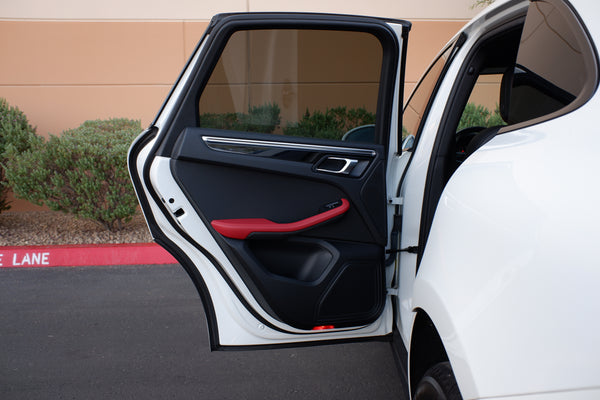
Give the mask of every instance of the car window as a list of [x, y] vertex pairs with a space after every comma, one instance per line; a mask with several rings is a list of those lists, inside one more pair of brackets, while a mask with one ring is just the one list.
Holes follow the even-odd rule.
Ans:
[[403, 139], [410, 135], [417, 137], [420, 129], [421, 122], [424, 118], [429, 104], [433, 96], [436, 86], [444, 71], [446, 65], [452, 53], [454, 46], [448, 46], [434, 62], [430, 67], [425, 75], [423, 76], [414, 90], [404, 108], [403, 115], [403, 128], [402, 137]]
[[383, 57], [383, 48], [378, 38], [368, 32], [300, 29], [238, 30], [229, 38], [213, 71], [198, 101], [198, 126], [208, 128], [320, 138], [327, 139], [373, 142]]
[[573, 109], [587, 100], [595, 89], [597, 81], [595, 53], [582, 26], [571, 10], [562, 1], [533, 1], [529, 8], [521, 39], [515, 67], [512, 73], [512, 87], [508, 104], [507, 123], [516, 124], [546, 116], [551, 117], [560, 109], [563, 113]]
[[483, 74], [478, 77], [463, 112], [456, 130], [458, 132], [468, 128], [475, 127], [486, 128], [506, 124], [501, 115], [499, 108], [502, 74]]

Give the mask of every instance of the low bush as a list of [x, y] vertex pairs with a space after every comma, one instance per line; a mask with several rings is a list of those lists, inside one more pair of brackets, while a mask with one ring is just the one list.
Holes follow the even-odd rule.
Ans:
[[249, 108], [248, 113], [204, 113], [200, 115], [200, 127], [249, 132], [272, 133], [280, 123], [280, 109], [278, 105], [274, 104], [266, 104], [261, 106], [253, 106]]
[[63, 132], [61, 136], [52, 136], [46, 141], [19, 155], [9, 152], [6, 167], [8, 181], [17, 197], [22, 198], [39, 205], [46, 204], [50, 209], [74, 214], [79, 217], [93, 220], [108, 230], [119, 230], [135, 214], [137, 207], [137, 200], [129, 178], [126, 162], [128, 147], [141, 130], [140, 122], [126, 119], [105, 120], [87, 121], [77, 128]]
[[320, 138], [327, 139], [340, 140], [345, 133], [351, 129], [363, 125], [375, 123], [375, 114], [370, 112], [363, 108], [358, 108], [348, 109], [345, 107], [337, 107], [325, 110], [324, 112], [318, 110], [311, 113], [307, 110], [303, 117], [298, 123], [290, 124], [283, 129], [285, 135]]
[[6, 181], [5, 165], [8, 153], [15, 154], [19, 154], [40, 143], [43, 140], [35, 134], [35, 128], [30, 125], [25, 114], [16, 107], [11, 107], [5, 99], [0, 98], [0, 212], [7, 210], [11, 207], [6, 197], [10, 189]]
[[[323, 111], [313, 111], [312, 113], [307, 110], [300, 121], [288, 124], [282, 128], [282, 133], [286, 135], [340, 140], [345, 133], [351, 129], [363, 125], [374, 124], [376, 115], [363, 108], [357, 108], [349, 109], [345, 107], [337, 107]], [[249, 132], [273, 133], [281, 123], [280, 110], [278, 104], [263, 104], [265, 105], [249, 107], [248, 113], [204, 113], [200, 115], [200, 127]]]
[[485, 127], [489, 127], [502, 125], [506, 125], [500, 114], [498, 107], [492, 112], [484, 106], [472, 103], [468, 103], [464, 110], [457, 128], [457, 132], [465, 128], [474, 126]]

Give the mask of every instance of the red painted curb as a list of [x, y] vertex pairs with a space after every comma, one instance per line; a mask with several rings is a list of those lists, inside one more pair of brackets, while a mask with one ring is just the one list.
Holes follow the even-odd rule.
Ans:
[[26, 246], [0, 247], [0, 268], [56, 267], [63, 266], [90, 266], [113, 265], [160, 264], [172, 264], [177, 262], [166, 250], [154, 243], [135, 243], [132, 244], [71, 245], [45, 246]]

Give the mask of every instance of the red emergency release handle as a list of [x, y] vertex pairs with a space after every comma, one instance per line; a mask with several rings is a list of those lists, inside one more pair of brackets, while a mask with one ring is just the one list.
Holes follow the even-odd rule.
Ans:
[[236, 239], [246, 239], [251, 233], [291, 233], [301, 231], [312, 227], [342, 215], [350, 209], [350, 204], [347, 199], [341, 198], [341, 205], [329, 210], [296, 222], [286, 223], [278, 223], [262, 218], [233, 219], [217, 220], [213, 220], [211, 224], [215, 230], [225, 237]]

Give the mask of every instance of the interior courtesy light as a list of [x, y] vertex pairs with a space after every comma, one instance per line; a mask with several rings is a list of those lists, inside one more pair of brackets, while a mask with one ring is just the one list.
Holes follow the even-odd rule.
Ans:
[[322, 325], [320, 326], [316, 326], [312, 328], [313, 331], [326, 330], [333, 329], [336, 327], [333, 325]]

